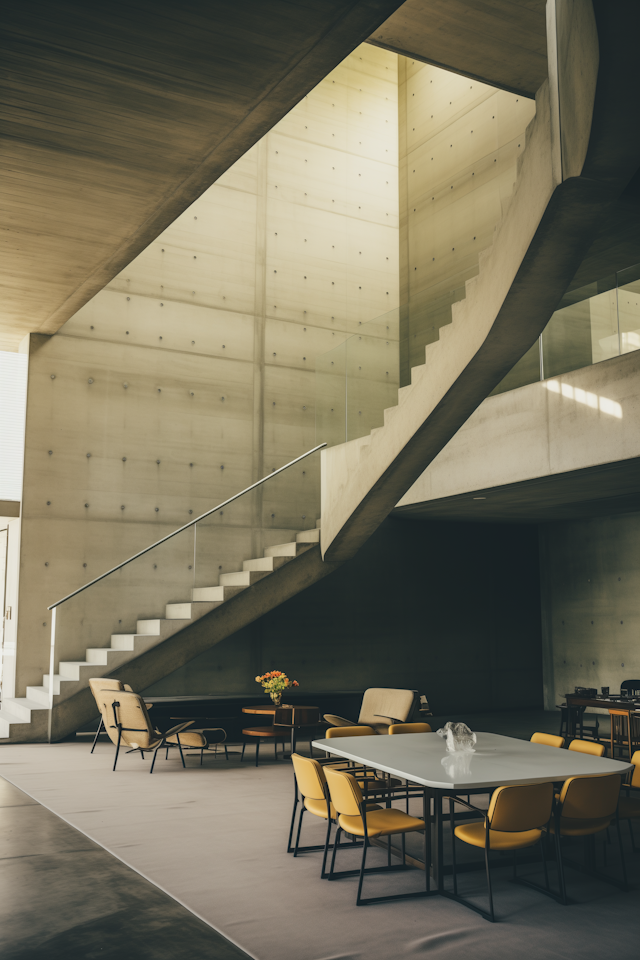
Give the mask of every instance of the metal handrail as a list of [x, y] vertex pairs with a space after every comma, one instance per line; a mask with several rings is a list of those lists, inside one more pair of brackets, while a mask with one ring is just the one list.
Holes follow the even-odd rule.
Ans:
[[288, 468], [312, 454], [325, 447], [328, 443], [324, 442], [264, 477], [220, 504], [179, 528], [126, 560], [53, 604], [46, 608], [50, 611], [128, 564], [146, 553], [219, 510]]

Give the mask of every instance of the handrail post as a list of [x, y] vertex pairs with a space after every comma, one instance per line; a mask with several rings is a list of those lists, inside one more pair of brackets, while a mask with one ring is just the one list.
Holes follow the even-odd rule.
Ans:
[[48, 742], [52, 743], [53, 723], [53, 707], [54, 685], [55, 652], [56, 636], [56, 621], [57, 607], [53, 607], [51, 611], [52, 616], [51, 623], [50, 658], [49, 673], [49, 704], [48, 727]]

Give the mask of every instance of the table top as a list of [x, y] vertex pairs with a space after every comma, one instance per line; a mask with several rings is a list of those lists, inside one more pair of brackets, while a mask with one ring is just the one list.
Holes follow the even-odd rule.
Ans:
[[395, 736], [383, 735], [314, 740], [313, 746], [322, 750], [434, 789], [463, 792], [509, 784], [567, 780], [569, 776], [614, 773], [624, 774], [632, 768], [629, 763], [606, 759], [490, 733], [477, 732], [476, 753], [455, 757], [447, 752], [445, 741], [435, 733], [414, 734]]
[[318, 709], [317, 707], [313, 706], [294, 704], [283, 704], [279, 707], [276, 707], [272, 705], [264, 705], [248, 706], [242, 707], [242, 713], [264, 715], [273, 715], [277, 709]]

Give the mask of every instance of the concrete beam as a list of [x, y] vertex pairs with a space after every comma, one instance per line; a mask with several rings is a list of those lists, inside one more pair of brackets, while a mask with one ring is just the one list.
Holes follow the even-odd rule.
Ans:
[[520, 95], [532, 98], [547, 76], [547, 61], [545, 15], [545, 0], [529, 0], [523, 3], [512, 0], [487, 0], [480, 4], [474, 0], [407, 0], [400, 8], [371, 35], [369, 42], [399, 54], [422, 61]]
[[247, 0], [243, 4], [194, 2], [183, 6], [164, 0], [94, 2], [29, 0], [5, 9], [0, 54], [11, 81], [4, 88], [1, 174], [3, 181], [2, 218], [4, 243], [1, 273], [0, 349], [14, 349], [28, 332], [54, 333], [133, 259], [399, 6], [399, 0], [329, 0], [320, 4], [299, 0]]

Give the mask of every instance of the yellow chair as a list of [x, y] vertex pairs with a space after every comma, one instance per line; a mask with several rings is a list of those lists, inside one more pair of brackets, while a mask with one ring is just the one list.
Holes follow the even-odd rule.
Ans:
[[571, 751], [578, 752], [598, 757], [603, 757], [605, 752], [605, 745], [591, 741], [586, 741], [575, 739], [570, 744], [568, 748]]
[[618, 816], [620, 820], [627, 820], [633, 848], [635, 853], [637, 850], [631, 822], [636, 819], [640, 819], [640, 798], [630, 796], [630, 789], [640, 789], [640, 751], [635, 751], [631, 759], [634, 768], [629, 785], [625, 787], [627, 794], [620, 797], [618, 809]]
[[536, 732], [530, 737], [530, 742], [536, 743], [558, 748], [562, 748], [564, 745], [564, 738], [562, 737], [540, 732]]
[[[329, 791], [323, 767], [318, 760], [304, 757], [294, 753], [292, 757], [295, 777], [295, 787], [294, 802], [287, 851], [297, 857], [298, 853], [323, 849], [324, 853], [322, 863], [321, 878], [326, 878], [326, 862], [329, 846], [331, 827], [336, 818], [336, 812], [330, 800]], [[324, 845], [309, 845], [301, 848], [299, 844], [303, 817], [306, 811], [327, 821], [327, 831]], [[295, 843], [292, 847], [293, 834], [297, 807], [300, 801], [298, 794], [302, 800]], [[367, 809], [381, 809], [376, 803], [367, 803]]]
[[388, 732], [390, 735], [403, 734], [411, 734], [432, 732], [431, 726], [425, 722], [412, 722], [410, 723], [405, 723], [393, 724], [389, 726]]
[[[412, 817], [393, 807], [369, 810], [358, 781], [350, 773], [327, 766], [325, 772], [331, 800], [337, 816], [337, 827], [328, 879], [333, 880], [339, 877], [359, 875], [356, 905], [429, 895], [429, 875], [428, 833], [423, 819]], [[421, 831], [425, 834], [424, 846], [425, 878], [425, 889], [416, 892], [366, 898], [361, 896], [365, 873], [406, 869], [405, 852], [405, 833]], [[339, 846], [340, 836], [343, 831], [349, 835], [363, 839], [361, 867], [359, 871], [349, 870], [335, 873], [336, 852]], [[366, 869], [366, 857], [371, 838], [388, 837], [388, 866], [381, 868], [377, 867]], [[402, 835], [402, 851], [403, 863], [398, 866], [390, 866], [390, 836]]]
[[617, 811], [622, 779], [620, 774], [570, 777], [564, 784], [555, 808], [554, 817], [548, 824], [548, 830], [554, 835], [556, 846], [556, 859], [560, 890], [560, 902], [567, 903], [561, 842], [561, 837], [578, 837], [589, 838], [604, 830], [615, 820], [619, 843], [623, 877], [623, 883], [584, 865], [576, 865], [578, 869], [589, 873], [623, 888], [627, 890], [627, 876]]
[[[366, 736], [375, 736], [376, 732], [370, 726], [364, 725], [349, 726], [351, 727], [343, 726], [329, 727], [326, 731], [326, 738], [331, 739], [347, 737]], [[350, 772], [359, 777], [363, 775], [363, 770], [368, 781], [369, 789], [377, 788], [380, 789], [393, 789], [401, 783], [398, 779], [387, 777], [383, 779], [376, 777], [371, 774], [366, 775], [366, 768], [354, 764]]]
[[[490, 850], [513, 853], [513, 879], [518, 880], [516, 855], [518, 850], [540, 843], [545, 880], [545, 890], [537, 885], [526, 883], [544, 892], [549, 891], [548, 875], [544, 847], [542, 843], [543, 831], [551, 816], [553, 801], [553, 783], [547, 782], [527, 785], [501, 786], [497, 788], [492, 796], [488, 811], [477, 808], [457, 797], [450, 798], [451, 810], [453, 878], [453, 894], [446, 892], [445, 894], [478, 912], [486, 919], [495, 922], [490, 865]], [[485, 864], [489, 901], [489, 913], [460, 897], [457, 890], [456, 838], [470, 845], [484, 849]], [[455, 826], [455, 803], [459, 803], [483, 816], [484, 820]]]

